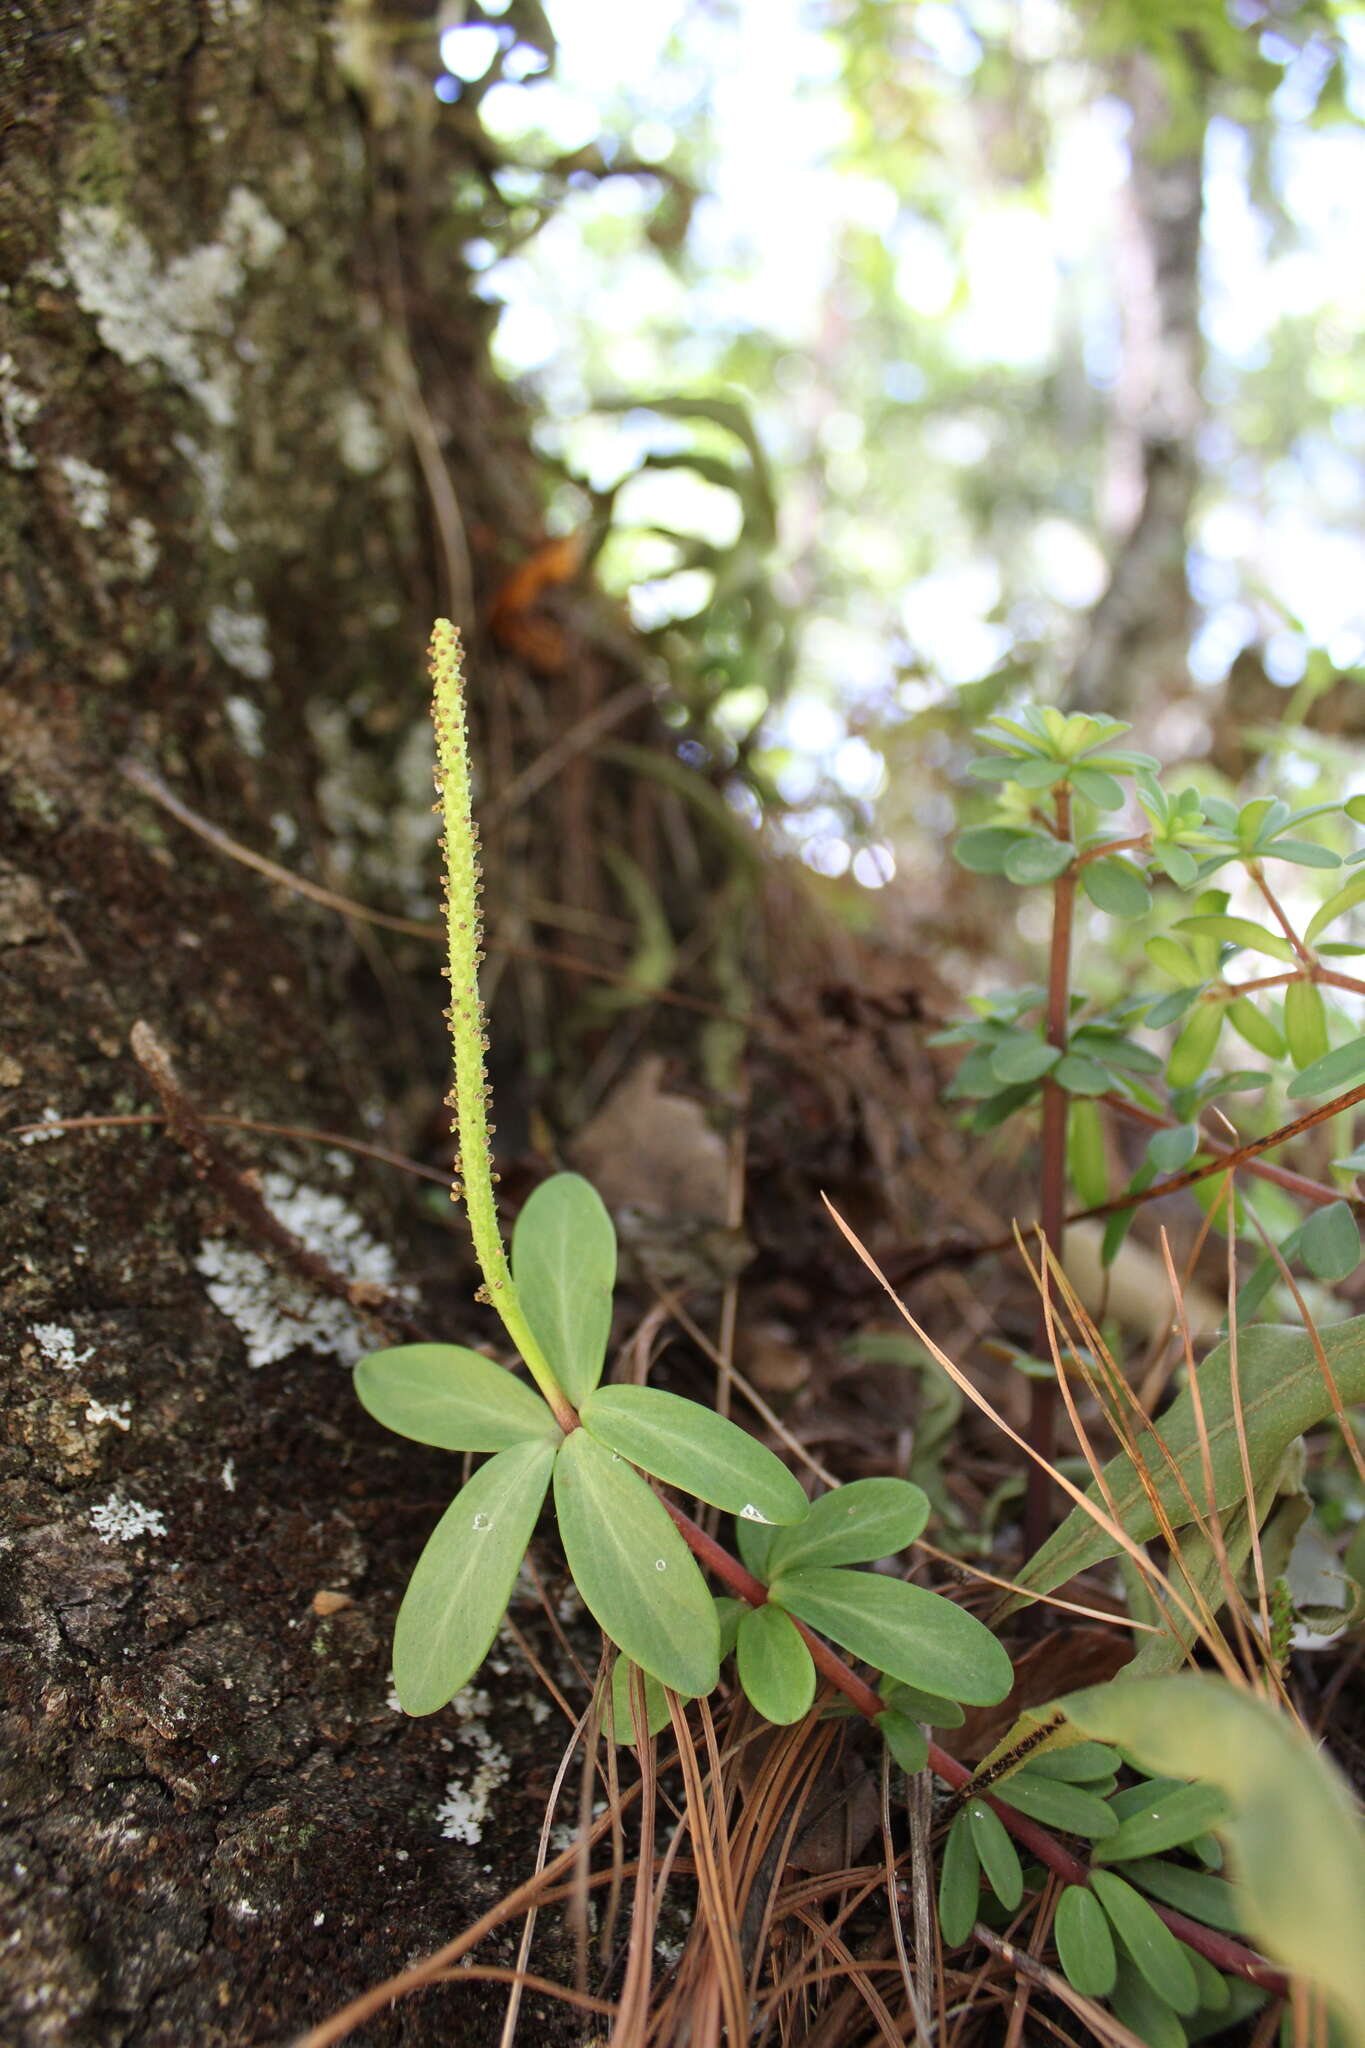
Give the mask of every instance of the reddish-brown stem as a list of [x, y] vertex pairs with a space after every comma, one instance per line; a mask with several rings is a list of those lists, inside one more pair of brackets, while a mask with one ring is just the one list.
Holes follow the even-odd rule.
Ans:
[[[1178, 1937], [1217, 1966], [1273, 1991], [1285, 1992], [1286, 1978], [1248, 1948], [1154, 1901], [1154, 1909]], [[1009, 1833], [1066, 1883], [1088, 1887], [1091, 1871], [1044, 1828], [997, 1796], [984, 1791], [980, 1796], [996, 1812]], [[699, 1562], [752, 1607], [767, 1602], [769, 1590], [684, 1512], [666, 1499], [663, 1504]], [[864, 1716], [874, 1722], [887, 1703], [816, 1634], [793, 1616], [819, 1673]], [[928, 1743], [928, 1765], [939, 1779], [959, 1791], [969, 1785], [974, 1773], [932, 1741]]]
[[1321, 962], [1315, 961], [1312, 968], [1312, 980], [1356, 994], [1365, 994], [1365, 981], [1324, 966]]
[[[1282, 1166], [1260, 1159], [1248, 1159], [1240, 1162], [1248, 1171], [1274, 1183], [1295, 1196], [1316, 1206], [1326, 1206], [1341, 1200], [1351, 1201], [1355, 1199]], [[1107, 1106], [1130, 1120], [1154, 1129], [1175, 1128], [1175, 1119], [1149, 1110], [1114, 1093], [1108, 1093], [1099, 1098]], [[1226, 1162], [1235, 1157], [1234, 1148], [1201, 1133], [1200, 1147], [1213, 1155], [1216, 1165], [1209, 1171], [1226, 1170]], [[1159, 1183], [1144, 1192], [1145, 1197], [1166, 1193], [1165, 1183]], [[1068, 1216], [1068, 1222], [1101, 1212], [1079, 1210]]]
[[[1040, 1183], [1040, 1225], [1048, 1247], [1059, 1261], [1063, 1258], [1066, 1214], [1066, 1156], [1069, 1095], [1050, 1073], [1043, 1081]], [[1051, 1376], [1032, 1380], [1027, 1437], [1036, 1459], [1030, 1463], [1026, 1481], [1024, 1540], [1029, 1553], [1040, 1547], [1049, 1532], [1051, 1482], [1046, 1466], [1052, 1462], [1056, 1444], [1056, 1386]], [[1077, 869], [1074, 863], [1054, 883], [1046, 1026], [1047, 1042], [1064, 1054], [1068, 1043], [1070, 1007], [1070, 963]], [[1067, 840], [1071, 829], [1071, 794], [1064, 783], [1055, 792], [1057, 837]], [[1040, 1330], [1036, 1348], [1040, 1356], [1047, 1356], [1046, 1321], [1040, 1312]]]
[[1310, 969], [1313, 965], [1313, 957], [1297, 933], [1275, 895], [1266, 881], [1259, 864], [1253, 861], [1247, 861], [1247, 870], [1279, 925], [1284, 936], [1301, 962]]
[[1150, 843], [1150, 833], [1142, 833], [1131, 837], [1119, 839], [1090, 848], [1078, 855], [1074, 868], [1078, 870], [1098, 860], [1131, 850], [1146, 849]]

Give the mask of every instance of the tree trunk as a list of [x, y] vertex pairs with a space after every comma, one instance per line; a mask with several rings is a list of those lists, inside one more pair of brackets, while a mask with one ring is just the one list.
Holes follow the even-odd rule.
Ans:
[[1116, 536], [1108, 584], [1092, 614], [1070, 682], [1068, 701], [1078, 708], [1152, 720], [1166, 703], [1186, 693], [1193, 610], [1186, 574], [1189, 525], [1198, 479], [1198, 433], [1204, 410], [1200, 387], [1203, 351], [1199, 318], [1204, 139], [1207, 121], [1207, 82], [1191, 54], [1187, 98], [1175, 106], [1154, 59], [1137, 53], [1123, 67], [1122, 89], [1133, 115], [1128, 142], [1131, 165], [1117, 250], [1117, 286], [1123, 322], [1122, 356], [1105, 511]]
[[[539, 538], [536, 477], [515, 410], [488, 371], [450, 187], [479, 175], [457, 120], [439, 127], [430, 36], [357, 0], [32, 0], [0, 24], [5, 142], [0, 165], [0, 633], [0, 961], [5, 988], [0, 1080], [6, 1125], [162, 1107], [128, 1046], [137, 1019], [170, 1048], [200, 1109], [383, 1139], [387, 1104], [417, 1104], [398, 1134], [441, 1156], [444, 1062], [435, 948], [384, 936], [273, 886], [183, 829], [120, 772], [130, 754], [237, 839], [316, 879], [420, 922], [436, 911], [423, 644], [434, 610], [462, 617]], [[4, 1558], [0, 2037], [19, 2048], [277, 2041], [444, 1939], [525, 1872], [560, 1740], [534, 1728], [525, 1674], [500, 1680], [496, 1740], [475, 1720], [404, 1721], [387, 1703], [388, 1631], [406, 1570], [453, 1486], [450, 1462], [385, 1437], [357, 1413], [343, 1363], [374, 1337], [362, 1314], [305, 1284], [249, 1226], [251, 1192], [153, 1125], [7, 1141], [1, 1313], [9, 1444], [0, 1473]], [[451, 1223], [384, 1168], [303, 1139], [229, 1132], [228, 1149], [290, 1229], [354, 1279], [442, 1273], [449, 1316], [466, 1256]], [[412, 2004], [368, 2030], [372, 2041], [495, 2040], [504, 1993], [475, 1985]], [[475, 640], [488, 747], [507, 749], [512, 707], [544, 745], [585, 706], [547, 704], [521, 668]], [[536, 1999], [526, 2009], [547, 2039], [579, 2039], [581, 2023]], [[620, 689], [600, 652], [579, 647], [582, 688]], [[506, 834], [493, 876], [509, 873], [521, 842]]]

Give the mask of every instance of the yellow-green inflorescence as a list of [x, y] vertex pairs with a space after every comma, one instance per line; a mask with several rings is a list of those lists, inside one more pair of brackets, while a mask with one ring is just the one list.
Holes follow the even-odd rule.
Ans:
[[438, 620], [433, 630], [429, 651], [437, 761], [436, 782], [443, 820], [451, 1027], [454, 1057], [454, 1090], [449, 1100], [455, 1114], [451, 1129], [459, 1141], [453, 1199], [463, 1192], [476, 1254], [490, 1302], [563, 1428], [574, 1428], [577, 1418], [520, 1306], [508, 1266], [497, 1217], [487, 1115], [486, 1042], [484, 1014], [478, 983], [480, 944], [478, 837], [473, 815], [460, 635], [449, 621]]

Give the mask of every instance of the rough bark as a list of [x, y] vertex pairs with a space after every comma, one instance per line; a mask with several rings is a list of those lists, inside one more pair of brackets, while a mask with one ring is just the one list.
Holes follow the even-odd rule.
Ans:
[[[423, 642], [433, 609], [469, 602], [538, 539], [536, 481], [516, 413], [487, 370], [449, 193], [465, 164], [456, 128], [436, 132], [430, 47], [403, 17], [304, 0], [34, 0], [0, 24], [5, 141], [0, 159], [0, 656], [0, 966], [5, 988], [0, 1094], [5, 1124], [158, 1107], [128, 1048], [134, 1020], [151, 1022], [204, 1108], [411, 1142], [413, 1120], [384, 1128], [385, 1106], [412, 1104], [438, 1142], [444, 1062], [435, 966], [270, 886], [181, 831], [118, 775], [131, 751], [243, 841], [408, 916], [433, 911]], [[386, 1439], [356, 1413], [340, 1361], [366, 1334], [334, 1304], [281, 1295], [278, 1269], [163, 1130], [135, 1128], [0, 1145], [5, 1217], [0, 1304], [8, 1442], [2, 1466], [0, 2037], [20, 2048], [277, 2041], [450, 1934], [524, 1872], [559, 1739], [534, 1730], [525, 1674], [504, 1671], [498, 1739], [515, 1757], [478, 1844], [443, 1838], [436, 1808], [489, 1764], [486, 1732], [448, 1717], [407, 1724], [386, 1704], [388, 1636], [402, 1577], [451, 1486], [448, 1463]], [[300, 1229], [370, 1276], [440, 1274], [425, 1309], [458, 1335], [459, 1239], [384, 1170], [300, 1142], [233, 1136], [235, 1155]], [[420, 2001], [369, 2030], [373, 2041], [495, 2040], [502, 1993], [473, 1986]], [[507, 747], [509, 697], [551, 738], [579, 707], [546, 709], [524, 673], [475, 642], [491, 745]], [[533, 1999], [527, 2015], [548, 2038], [579, 2038], [580, 2023]]]

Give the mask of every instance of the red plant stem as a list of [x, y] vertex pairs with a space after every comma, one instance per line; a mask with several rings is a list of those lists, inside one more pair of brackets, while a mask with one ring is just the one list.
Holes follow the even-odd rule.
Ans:
[[[1250, 1159], [1242, 1162], [1248, 1171], [1274, 1183], [1299, 1198], [1317, 1206], [1325, 1206], [1343, 1200], [1354, 1203], [1357, 1199], [1269, 1161]], [[1107, 1093], [1098, 1099], [1115, 1112], [1152, 1129], [1175, 1128], [1175, 1119], [1151, 1111], [1114, 1093]], [[1200, 1149], [1210, 1152], [1220, 1163], [1233, 1157], [1235, 1149], [1200, 1132]], [[1068, 1216], [1068, 1223], [1093, 1212], [1077, 1211]], [[1160, 1184], [1148, 1192], [1162, 1194], [1166, 1189]]]
[[1365, 994], [1365, 981], [1326, 967], [1316, 960], [1312, 967], [1312, 980], [1358, 994]]
[[1150, 845], [1150, 833], [1144, 833], [1095, 846], [1079, 854], [1075, 863], [1076, 870], [1101, 859], [1127, 851], [1145, 849]]
[[[1174, 1909], [1152, 1901], [1154, 1910], [1179, 1938], [1218, 1967], [1283, 1996], [1289, 1987], [1285, 1975], [1241, 1944], [1188, 1918]], [[768, 1589], [682, 1510], [665, 1498], [662, 1503], [697, 1559], [737, 1595], [756, 1608], [768, 1602]], [[1091, 1870], [1040, 1825], [991, 1793], [978, 1795], [995, 1811], [1008, 1831], [1047, 1868], [1068, 1884], [1088, 1887]], [[807, 1646], [818, 1671], [864, 1716], [874, 1722], [886, 1709], [886, 1701], [852, 1670], [829, 1645], [793, 1615], [792, 1619]], [[974, 1772], [930, 1740], [927, 1763], [940, 1780], [959, 1791], [970, 1783]]]
[[1295, 930], [1278, 900], [1266, 881], [1260, 865], [1254, 861], [1247, 861], [1246, 865], [1248, 873], [1259, 890], [1279, 925], [1284, 936], [1301, 962], [1311, 968], [1314, 958]]
[[[1048, 1248], [1059, 1261], [1063, 1258], [1066, 1214], [1066, 1156], [1069, 1095], [1050, 1073], [1042, 1083], [1040, 1226]], [[1024, 1541], [1029, 1552], [1039, 1549], [1049, 1533], [1052, 1483], [1046, 1467], [1054, 1458], [1056, 1443], [1056, 1385], [1050, 1376], [1032, 1380], [1027, 1437], [1036, 1459], [1030, 1461], [1026, 1482]], [[1070, 965], [1077, 868], [1074, 863], [1054, 883], [1046, 1026], [1047, 1042], [1065, 1053], [1068, 1041], [1070, 1008]], [[1071, 826], [1071, 793], [1065, 783], [1056, 790], [1056, 834], [1061, 839], [1069, 838]], [[1049, 1356], [1046, 1317], [1041, 1311], [1035, 1350], [1040, 1357]]]

